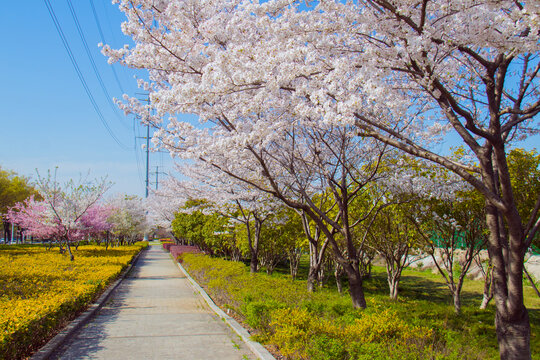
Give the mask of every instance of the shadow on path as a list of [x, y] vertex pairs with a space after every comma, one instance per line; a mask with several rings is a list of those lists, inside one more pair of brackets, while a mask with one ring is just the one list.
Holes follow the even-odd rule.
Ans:
[[202, 298], [194, 292], [185, 276], [178, 269], [167, 253], [157, 246], [153, 246], [142, 254], [136, 264], [108, 301], [92, 320], [81, 328], [74, 336], [66, 341], [53, 355], [51, 359], [209, 359], [231, 360], [256, 359], [245, 344], [216, 316], [211, 312]]

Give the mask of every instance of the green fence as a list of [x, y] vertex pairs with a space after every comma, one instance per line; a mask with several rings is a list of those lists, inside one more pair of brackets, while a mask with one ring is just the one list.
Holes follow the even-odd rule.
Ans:
[[[465, 249], [467, 246], [465, 239], [465, 232], [461, 232], [457, 234], [456, 233], [455, 242], [455, 248], [460, 249]], [[447, 241], [445, 240], [437, 234], [432, 234], [431, 239], [436, 247], [446, 247], [446, 245]], [[530, 251], [535, 255], [540, 255], [540, 248], [534, 245], [530, 245]]]

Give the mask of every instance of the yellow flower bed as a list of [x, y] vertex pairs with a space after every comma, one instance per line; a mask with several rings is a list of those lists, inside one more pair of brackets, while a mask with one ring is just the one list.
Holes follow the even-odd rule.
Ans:
[[116, 278], [132, 259], [148, 243], [138, 243], [131, 246], [122, 246], [105, 250], [105, 247], [92, 245], [82, 246], [74, 252], [75, 260], [70, 261], [68, 256], [60, 254], [57, 248], [49, 250], [42, 246], [19, 245], [15, 246], [0, 246], [0, 358], [7, 359], [22, 358], [42, 344], [64, 322], [85, 308], [110, 282]]

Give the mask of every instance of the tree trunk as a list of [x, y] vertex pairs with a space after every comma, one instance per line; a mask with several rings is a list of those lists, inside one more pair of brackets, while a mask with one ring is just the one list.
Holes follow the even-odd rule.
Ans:
[[69, 241], [66, 241], [66, 247], [68, 251], [70, 257], [70, 261], [74, 261], [74, 256], [72, 252], [71, 248], [69, 244]]
[[[494, 297], [496, 310], [495, 321], [500, 357], [503, 360], [531, 359], [530, 342], [530, 326], [528, 313], [523, 302], [523, 260], [525, 252], [520, 246], [523, 233], [521, 224], [517, 224], [513, 216], [505, 216], [508, 232], [499, 229], [498, 210], [488, 202], [486, 209], [486, 221], [490, 231], [489, 254], [493, 264], [493, 277]], [[508, 233], [508, 238], [500, 236]], [[504, 255], [503, 248], [508, 249]]]
[[336, 274], [335, 276], [336, 280], [336, 284], [337, 288], [339, 294], [342, 294], [343, 290], [342, 280], [341, 280], [340, 276]]
[[3, 223], [4, 227], [4, 240], [5, 244], [6, 244], [10, 243], [11, 239], [11, 226], [9, 221], [5, 220], [4, 221]]
[[252, 234], [251, 226], [250, 221], [246, 220], [245, 225], [246, 225], [248, 245], [250, 252], [250, 272], [253, 273], [257, 272], [259, 264], [258, 261], [258, 255], [260, 235], [261, 227], [260, 228], [261, 223], [255, 216], [255, 234]]
[[309, 270], [307, 280], [307, 289], [309, 293], [314, 292], [316, 285], [318, 281], [318, 276], [319, 270], [318, 268], [310, 267]]
[[334, 273], [337, 289], [340, 295], [341, 293], [342, 295], [343, 288], [342, 281], [341, 276], [342, 278], [343, 271], [340, 265], [336, 262], [335, 265], [335, 269]]
[[507, 319], [500, 316], [499, 312], [496, 312], [495, 319], [495, 323], [500, 355], [501, 360], [531, 360], [530, 343], [530, 324], [527, 310], [525, 308], [521, 318]]
[[256, 273], [258, 270], [258, 260], [257, 256], [258, 254], [253, 250], [251, 251], [250, 268], [250, 272], [252, 273]]
[[290, 261], [289, 263], [290, 271], [291, 278], [294, 280], [296, 279], [298, 270], [298, 266], [297, 263], [294, 263]]
[[313, 293], [315, 290], [315, 286], [317, 282], [317, 278], [312, 275], [311, 270], [308, 274], [307, 285], [307, 291], [311, 293]]
[[310, 265], [308, 273], [307, 282], [307, 288], [308, 292], [314, 292], [315, 286], [316, 281], [317, 283], [318, 277], [319, 267], [317, 243], [310, 240], [309, 243], [309, 251]]
[[346, 274], [347, 274], [349, 283], [349, 292], [351, 297], [352, 303], [354, 308], [358, 308], [365, 309], [367, 305], [364, 294], [362, 277], [360, 273], [358, 268], [348, 264], [343, 266]]
[[398, 292], [399, 278], [395, 276], [388, 273], [388, 277], [389, 291], [390, 299], [395, 300], [397, 300], [398, 296]]
[[319, 288], [323, 288], [324, 285], [326, 280], [326, 274], [331, 271], [331, 265], [328, 264], [332, 261], [326, 260], [326, 261], [320, 263], [319, 270], [317, 275], [317, 279], [319, 287]]
[[480, 307], [482, 310], [486, 309], [493, 296], [489, 293], [484, 293], [483, 296], [482, 301]]
[[492, 269], [490, 264], [488, 264], [488, 269], [486, 270], [484, 282], [483, 298], [480, 307], [480, 309], [486, 309], [489, 303], [493, 297], [492, 274]]
[[298, 269], [301, 256], [301, 252], [300, 252], [296, 250], [290, 250], [288, 253], [289, 265], [291, 277], [294, 281], [296, 278], [298, 273]]
[[454, 309], [455, 313], [459, 315], [461, 312], [461, 303], [460, 292], [457, 288], [452, 291], [453, 295]]

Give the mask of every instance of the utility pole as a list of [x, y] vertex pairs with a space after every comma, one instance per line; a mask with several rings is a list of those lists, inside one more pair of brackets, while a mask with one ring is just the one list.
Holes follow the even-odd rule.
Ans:
[[147, 129], [146, 142], [146, 181], [145, 194], [145, 198], [148, 198], [149, 192], [149, 140], [150, 142], [149, 137], [150, 126], [148, 122], [146, 125]]
[[[146, 139], [146, 169], [145, 190], [145, 198], [148, 198], [149, 192], [149, 161], [150, 133], [150, 125], [148, 119], [146, 119], [146, 137], [137, 137], [140, 138]], [[144, 95], [147, 97], [143, 99], [138, 98], [140, 99], [138, 100], [144, 101], [148, 104], [150, 101], [147, 93], [135, 93], [138, 95]]]
[[[147, 199], [149, 195], [149, 158], [150, 148], [149, 150], [150, 142], [150, 125], [148, 117], [146, 120], [146, 168], [145, 191], [145, 199]], [[136, 93], [139, 95], [144, 95], [147, 97], [144, 99], [139, 99], [148, 103], [150, 102], [148, 95], [149, 94], [143, 93]], [[144, 236], [144, 240], [147, 241], [149, 240], [149, 234], [145, 232]], [[148, 210], [147, 209], [146, 214], [148, 214]]]
[[159, 171], [159, 166], [156, 166], [156, 171], [151, 174], [155, 174], [156, 178], [155, 183], [155, 189], [158, 190], [159, 186], [159, 174], [166, 175], [167, 175], [167, 173], [162, 171]]
[[150, 126], [147, 122], [146, 126], [147, 130], [146, 135], [146, 137], [137, 137], [135, 138], [146, 139], [146, 168], [145, 189], [145, 198], [148, 198], [149, 194], [149, 185], [150, 187], [149, 178], [150, 173], [149, 170], [149, 149], [150, 141], [149, 137], [150, 133]]

